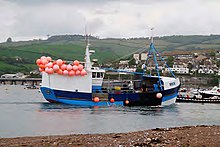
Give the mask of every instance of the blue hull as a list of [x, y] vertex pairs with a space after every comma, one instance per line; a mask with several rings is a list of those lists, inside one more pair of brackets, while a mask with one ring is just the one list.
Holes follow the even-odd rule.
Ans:
[[[106, 98], [100, 98], [100, 102], [94, 102], [93, 99], [93, 93], [89, 93], [75, 92], [59, 90], [55, 90], [45, 87], [41, 87], [41, 91], [46, 100], [50, 102], [61, 103], [73, 105], [90, 107], [99, 106], [128, 106], [156, 106], [161, 105], [166, 102], [171, 101], [175, 102], [178, 93], [179, 87], [180, 86], [177, 87], [169, 90], [159, 91], [146, 92], [138, 93], [108, 93]], [[162, 98], [157, 98], [156, 95], [156, 94], [160, 92], [163, 96]], [[114, 98], [114, 103], [110, 102], [110, 98]], [[130, 103], [126, 103], [127, 100]]]

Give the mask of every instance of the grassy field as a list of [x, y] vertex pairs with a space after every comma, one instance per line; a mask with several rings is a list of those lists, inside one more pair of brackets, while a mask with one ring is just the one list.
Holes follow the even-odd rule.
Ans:
[[[38, 68], [35, 64], [36, 59], [42, 56], [50, 56], [55, 60], [59, 58], [66, 60], [71, 61], [76, 59], [82, 61], [84, 60], [85, 45], [85, 41], [83, 36], [66, 35], [60, 36], [54, 36], [46, 40], [24, 41], [20, 42], [4, 43], [0, 43], [0, 74], [7, 73], [13, 73], [19, 71], [28, 71]], [[90, 41], [90, 49], [97, 51], [91, 58], [97, 58], [101, 64], [107, 63], [111, 63], [122, 57], [125, 59], [132, 56], [136, 51], [143, 51], [144, 48], [149, 48], [150, 40], [145, 38], [123, 39], [98, 39], [93, 37]], [[175, 36], [155, 37], [155, 46], [160, 53], [176, 52], [178, 53], [186, 51], [193, 53], [194, 52], [215, 51], [220, 50], [220, 35], [211, 35], [209, 36]]]

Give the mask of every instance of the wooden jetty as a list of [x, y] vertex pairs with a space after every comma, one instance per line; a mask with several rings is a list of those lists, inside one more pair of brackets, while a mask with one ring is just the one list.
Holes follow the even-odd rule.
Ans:
[[40, 85], [40, 84], [42, 80], [41, 78], [0, 78], [0, 84], [7, 85], [5, 84], [16, 85], [26, 85], [24, 84], [33, 85]]

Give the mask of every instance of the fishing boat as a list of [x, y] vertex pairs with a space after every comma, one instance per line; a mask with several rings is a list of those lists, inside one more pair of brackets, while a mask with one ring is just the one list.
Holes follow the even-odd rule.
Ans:
[[149, 50], [147, 54], [154, 56], [154, 60], [156, 67], [157, 75], [147, 75], [143, 72], [133, 72], [130, 74], [139, 74], [142, 79], [131, 81], [129, 80], [130, 88], [117, 86], [117, 82], [108, 82], [108, 84], [103, 85], [104, 74], [106, 70], [114, 70], [112, 69], [101, 69], [97, 67], [92, 67], [90, 59], [89, 47], [90, 45], [88, 41], [86, 45], [85, 58], [84, 65], [80, 62], [76, 60], [72, 62], [67, 62], [60, 59], [54, 61], [49, 57], [42, 57], [36, 61], [42, 74], [42, 79], [41, 92], [46, 100], [53, 103], [61, 103], [73, 105], [90, 107], [99, 106], [161, 106], [169, 105], [175, 103], [178, 93], [180, 86], [180, 82], [178, 78], [174, 75], [170, 69], [169, 69], [173, 76], [174, 77], [168, 77], [160, 76], [157, 60], [157, 54], [161, 57], [154, 45], [152, 36]]

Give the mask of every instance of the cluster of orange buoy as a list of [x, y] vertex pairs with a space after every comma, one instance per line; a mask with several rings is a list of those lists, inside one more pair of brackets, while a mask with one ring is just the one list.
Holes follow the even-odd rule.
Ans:
[[39, 69], [40, 72], [44, 72], [43, 71], [49, 74], [51, 74], [56, 73], [61, 75], [78, 76], [83, 76], [87, 74], [87, 72], [85, 70], [83, 65], [78, 62], [80, 61], [76, 60], [69, 64], [66, 64], [66, 61], [59, 59], [53, 62], [51, 57], [47, 57], [43, 56], [41, 58], [36, 60], [36, 64], [38, 65]]
[[[99, 100], [100, 102], [99, 97], [94, 97], [93, 100], [95, 102], [99, 102]], [[114, 98], [111, 98], [110, 101], [112, 103], [116, 102], [115, 101]], [[129, 104], [129, 101], [127, 100], [126, 99], [125, 104]]]

